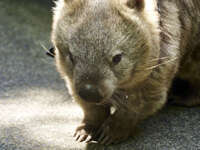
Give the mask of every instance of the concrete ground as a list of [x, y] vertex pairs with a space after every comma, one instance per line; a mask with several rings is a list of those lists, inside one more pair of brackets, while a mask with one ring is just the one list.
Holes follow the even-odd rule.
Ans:
[[75, 142], [72, 136], [73, 130], [80, 120], [82, 113], [78, 106], [72, 102], [71, 98], [68, 94], [63, 82], [56, 71], [53, 60], [45, 55], [45, 47], [50, 48], [50, 43], [51, 17], [52, 16], [51, 7], [51, 3], [45, 0], [1, 0], [0, 3], [0, 89], [0, 150], [77, 150], [81, 149], [92, 150], [200, 150], [200, 108], [185, 108], [169, 106], [165, 107], [161, 112], [145, 121], [138, 127], [139, 131], [136, 136], [121, 144], [113, 146], [106, 147], [95, 144], [86, 145]]

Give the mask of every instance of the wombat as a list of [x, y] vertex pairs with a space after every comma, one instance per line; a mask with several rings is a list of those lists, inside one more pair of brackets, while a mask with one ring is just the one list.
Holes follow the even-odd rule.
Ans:
[[[200, 104], [200, 9], [200, 0], [94, 0], [58, 0], [54, 12], [52, 32], [52, 41], [55, 47], [56, 63], [58, 70], [66, 82], [71, 95], [82, 108], [84, 113], [84, 117], [81, 124], [77, 129], [74, 136], [80, 142], [89, 142], [94, 140], [102, 144], [108, 145], [120, 142], [126, 139], [134, 134], [134, 128], [138, 122], [153, 114], [163, 107], [167, 100], [169, 93], [171, 93], [175, 103], [187, 106], [192, 106]], [[179, 81], [187, 81], [188, 86], [186, 95], [170, 91], [172, 83], [175, 78]], [[176, 81], [176, 90], [182, 86]]]

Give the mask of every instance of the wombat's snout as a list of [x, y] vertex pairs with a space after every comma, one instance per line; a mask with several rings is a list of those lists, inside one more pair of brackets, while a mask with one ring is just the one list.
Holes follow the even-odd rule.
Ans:
[[100, 92], [98, 86], [94, 84], [86, 83], [87, 84], [83, 84], [79, 89], [78, 93], [80, 97], [84, 100], [88, 102], [92, 102], [96, 103], [100, 102], [103, 98], [103, 97]]

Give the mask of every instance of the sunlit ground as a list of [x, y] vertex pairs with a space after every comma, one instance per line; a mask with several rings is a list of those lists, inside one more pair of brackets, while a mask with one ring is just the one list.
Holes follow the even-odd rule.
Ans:
[[[82, 117], [82, 112], [78, 105], [69, 101], [61, 101], [62, 97], [57, 93], [53, 91], [42, 89], [38, 90], [34, 90], [26, 91], [26, 93], [21, 92], [22, 97], [18, 97], [10, 99], [1, 99], [0, 104], [0, 128], [3, 129], [3, 134], [0, 134], [0, 138], [3, 139], [3, 136], [7, 137], [11, 136], [12, 138], [8, 140], [15, 140], [9, 142], [13, 143], [21, 144], [21, 146], [25, 146], [24, 142], [34, 141], [35, 144], [41, 143], [47, 145], [51, 147], [59, 147], [59, 149], [69, 148], [70, 149], [76, 148], [80, 148], [84, 146], [84, 144], [79, 144], [76, 142], [73, 144], [73, 132], [76, 126]], [[33, 94], [35, 99], [30, 99], [29, 97], [33, 98]], [[20, 140], [25, 139], [25, 141]]]

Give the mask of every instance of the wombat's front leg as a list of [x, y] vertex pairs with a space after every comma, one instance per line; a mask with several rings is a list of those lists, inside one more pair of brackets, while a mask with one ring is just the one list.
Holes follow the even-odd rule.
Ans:
[[108, 145], [120, 142], [125, 140], [130, 136], [137, 121], [137, 116], [127, 111], [123, 111], [117, 110], [116, 112], [107, 119], [98, 131], [99, 136], [98, 141], [99, 143], [104, 145]]
[[120, 99], [116, 99], [116, 103], [118, 103], [120, 107], [118, 108], [117, 109], [115, 113], [110, 115], [109, 117], [104, 123], [99, 130], [100, 135], [98, 139], [98, 142], [104, 145], [108, 145], [114, 143], [114, 144], [125, 140], [134, 133], [134, 129], [136, 124], [148, 116], [151, 115], [157, 111], [165, 104], [166, 100], [167, 91], [166, 88], [153, 88], [147, 86], [138, 90], [135, 90], [135, 92], [125, 93], [125, 95], [120, 97], [122, 98]]
[[110, 112], [109, 111], [109, 107], [105, 106], [99, 106], [95, 104], [92, 104], [81, 101], [80, 104], [83, 109], [84, 113], [84, 117], [82, 121], [81, 125], [78, 126], [75, 132], [74, 136], [77, 141], [82, 142], [89, 142], [97, 139], [94, 139], [94, 134], [95, 136], [98, 129], [99, 129], [102, 124], [108, 117]]

